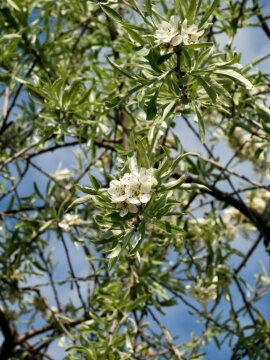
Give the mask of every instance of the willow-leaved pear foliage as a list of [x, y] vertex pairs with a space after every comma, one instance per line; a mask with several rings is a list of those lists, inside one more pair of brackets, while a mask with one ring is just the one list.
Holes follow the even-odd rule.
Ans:
[[235, 44], [240, 32], [248, 36], [247, 43], [260, 42], [265, 51], [270, 40], [269, 7], [264, 0], [110, 0], [106, 1], [68, 0], [2, 0], [0, 4], [0, 176], [0, 360], [86, 359], [91, 360], [184, 360], [207, 359], [214, 353], [215, 358], [265, 360], [270, 358], [270, 322], [267, 311], [270, 241], [270, 145], [269, 75], [263, 71], [269, 63], [269, 53], [262, 52], [248, 64]]

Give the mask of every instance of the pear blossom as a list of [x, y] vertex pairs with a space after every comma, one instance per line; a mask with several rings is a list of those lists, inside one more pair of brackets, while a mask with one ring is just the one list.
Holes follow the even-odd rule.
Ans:
[[270, 288], [270, 278], [266, 276], [262, 276], [261, 279], [263, 286], [268, 288], [269, 286]]
[[198, 39], [203, 35], [204, 31], [204, 30], [199, 31], [197, 26], [193, 24], [194, 25], [188, 26], [187, 23], [187, 19], [185, 19], [182, 24], [181, 31], [182, 40], [185, 45], [195, 44], [198, 43]]
[[112, 202], [117, 204], [117, 209], [120, 209], [120, 216], [123, 217], [129, 212], [134, 213], [138, 212], [138, 206], [145, 203], [149, 202], [151, 200], [152, 188], [157, 185], [156, 179], [151, 175], [147, 169], [141, 168], [139, 172], [134, 170], [130, 173], [126, 173], [121, 179], [117, 180], [112, 180], [109, 187], [108, 192]]
[[[244, 129], [240, 127], [236, 127], [233, 132], [233, 133], [227, 140], [228, 143], [233, 149], [237, 151], [237, 155], [240, 160], [245, 160], [247, 159], [253, 161], [254, 159], [254, 155], [262, 145], [256, 138], [252, 138], [251, 134], [246, 133]], [[270, 160], [270, 156], [269, 153], [261, 152], [255, 164], [254, 165], [256, 170], [265, 172], [265, 164], [268, 164]], [[266, 174], [267, 176], [267, 171]]]
[[54, 173], [50, 175], [57, 181], [69, 180], [73, 178], [74, 176], [74, 174], [68, 169], [67, 168], [63, 169], [58, 168]]
[[65, 213], [64, 218], [58, 225], [64, 230], [68, 232], [69, 231], [71, 231], [73, 225], [74, 226], [78, 226], [83, 224], [82, 220], [81, 220], [77, 214], [66, 214]]
[[[185, 286], [188, 291], [190, 296], [194, 298], [197, 301], [204, 305], [207, 305], [211, 299], [215, 300], [217, 296], [217, 286], [214, 284], [209, 285], [211, 286], [206, 287], [199, 283], [195, 284], [192, 284]], [[215, 282], [217, 281], [217, 277], [214, 277], [213, 281]]]
[[126, 199], [125, 188], [125, 184], [121, 181], [116, 180], [112, 180], [110, 183], [110, 187], [108, 190], [108, 194], [111, 196], [112, 202], [116, 203], [125, 201]]
[[129, 212], [132, 213], [136, 213], [138, 212], [138, 208], [137, 206], [133, 204], [129, 204], [125, 202], [117, 204], [117, 208], [120, 209], [120, 216], [123, 217]]
[[252, 193], [248, 200], [250, 207], [255, 210], [259, 213], [262, 214], [270, 202], [270, 193], [268, 190], [264, 189], [258, 189], [255, 194], [255, 196], [254, 197]]
[[239, 216], [241, 216], [240, 211], [232, 207], [225, 210], [224, 213], [223, 221], [227, 229], [226, 238], [230, 241], [236, 238], [238, 234], [238, 230], [237, 226], [236, 226], [240, 219], [239, 220]]
[[[163, 21], [162, 22], [157, 30], [155, 36], [157, 40], [156, 41], [156, 42], [159, 46], [161, 44], [166, 46], [167, 48], [167, 53], [169, 53], [173, 51], [173, 47], [178, 46], [182, 41], [182, 37], [178, 29], [178, 21], [175, 16], [172, 16], [169, 22]], [[166, 51], [162, 50], [162, 54]]]

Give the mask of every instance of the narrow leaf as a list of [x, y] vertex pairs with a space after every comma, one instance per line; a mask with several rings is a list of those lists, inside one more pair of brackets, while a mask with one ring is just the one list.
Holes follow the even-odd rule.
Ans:
[[186, 177], [186, 175], [182, 175], [178, 180], [175, 180], [167, 183], [163, 185], [162, 189], [160, 190], [163, 190], [163, 187], [165, 191], [170, 190], [177, 188], [179, 188], [181, 184], [185, 181]]
[[268, 118], [270, 121], [270, 111], [269, 107], [268, 107], [261, 103], [257, 102], [256, 101], [255, 105], [258, 109], [259, 110], [263, 112]]
[[197, 79], [197, 80], [204, 89], [208, 95], [215, 104], [216, 100], [216, 93], [214, 89], [212, 88], [214, 87], [209, 86], [205, 80], [206, 79], [199, 76], [195, 78]]
[[10, 34], [4, 34], [2, 37], [5, 39], [11, 40], [12, 39], [20, 39], [21, 37], [21, 35], [14, 33]]
[[152, 5], [151, 0], [146, 0], [144, 1], [145, 7], [145, 8], [149, 16], [152, 17]]
[[126, 312], [129, 312], [133, 310], [138, 308], [140, 305], [144, 305], [147, 300], [149, 297], [149, 295], [147, 294], [141, 296], [135, 300], [127, 304], [127, 306], [125, 303], [125, 308]]
[[161, 176], [161, 179], [164, 179], [171, 175], [175, 170], [181, 160], [188, 156], [197, 156], [197, 154], [192, 152], [188, 152], [190, 153], [185, 153], [180, 155], [175, 159], [170, 167], [170, 169], [165, 173]]
[[97, 191], [89, 187], [81, 185], [74, 185], [75, 187], [76, 188], [81, 191], [85, 193], [93, 195], [97, 195], [98, 194]]
[[89, 178], [95, 190], [99, 190], [101, 186], [100, 185], [99, 181], [91, 174], [89, 174]]
[[127, 31], [129, 35], [132, 39], [133, 40], [141, 45], [144, 45], [145, 43], [144, 39], [139, 35], [139, 33], [123, 25], [123, 29], [124, 27], [126, 31]]
[[185, 19], [184, 12], [183, 12], [181, 4], [181, 0], [174, 0], [174, 6], [176, 9], [178, 13], [179, 17], [181, 20], [182, 22]]
[[204, 25], [211, 15], [217, 6], [220, 2], [220, 0], [214, 0], [211, 6], [206, 12], [202, 18], [199, 24], [199, 29]]
[[234, 80], [236, 80], [246, 87], [247, 89], [251, 89], [253, 86], [251, 82], [242, 75], [239, 73], [231, 69], [217, 69], [213, 71], [215, 72], [214, 73], [222, 75], [230, 78]]
[[193, 24], [194, 22], [194, 17], [196, 12], [197, 6], [197, 0], [190, 0], [190, 3], [187, 15], [187, 19], [189, 24]]
[[74, 207], [75, 207], [86, 202], [90, 201], [92, 199], [92, 195], [86, 195], [84, 196], [79, 198], [73, 201], [69, 206], [66, 211], [67, 212]]
[[115, 21], [118, 22], [122, 22], [122, 18], [121, 15], [111, 8], [109, 6], [105, 5], [100, 5], [103, 11], [111, 18]]
[[107, 56], [105, 56], [108, 62], [117, 70], [129, 78], [133, 80], [137, 80], [133, 75], [124, 69], [122, 68], [114, 62]]
[[147, 116], [147, 120], [153, 120], [157, 113], [156, 102], [158, 96], [159, 90], [156, 91], [156, 92], [149, 102], [147, 106], [146, 112]]
[[159, 220], [161, 221], [157, 221], [153, 224], [157, 227], [170, 234], [175, 235], [183, 234], [186, 232], [183, 229], [167, 221], [163, 221]]
[[209, 47], [213, 46], [213, 43], [211, 42], [201, 42], [203, 43], [198, 43], [186, 45], [182, 46], [187, 49], [197, 49], [202, 48]]

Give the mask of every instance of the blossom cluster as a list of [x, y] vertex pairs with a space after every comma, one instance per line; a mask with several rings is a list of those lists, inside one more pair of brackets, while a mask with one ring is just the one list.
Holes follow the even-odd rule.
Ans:
[[[197, 301], [204, 305], [207, 305], [211, 299], [215, 300], [217, 297], [217, 285], [213, 283], [209, 286], [205, 286], [203, 285], [199, 282], [200, 283], [187, 285], [186, 288], [188, 291], [190, 296], [194, 298]], [[213, 282], [217, 282], [217, 277], [213, 277]]]
[[62, 169], [58, 168], [55, 172], [56, 173], [51, 174], [51, 178], [52, 176], [55, 180], [61, 182], [59, 181], [69, 180], [73, 179], [74, 175], [68, 168]]
[[[237, 237], [239, 225], [241, 225], [241, 228], [247, 230], [252, 231], [256, 231], [256, 227], [251, 223], [249, 219], [245, 216], [237, 209], [230, 207], [224, 211], [223, 222], [225, 224], [227, 232], [226, 231], [226, 236], [228, 240], [232, 240]], [[246, 200], [250, 208], [251, 208], [261, 214], [266, 210], [270, 203], [270, 191], [263, 189], [258, 189], [252, 192], [246, 196]]]
[[65, 213], [64, 218], [58, 225], [64, 230], [68, 232], [71, 231], [73, 226], [78, 226], [83, 225], [83, 221], [81, 220], [77, 214], [66, 214]]
[[265, 189], [258, 189], [257, 191], [256, 189], [255, 195], [253, 194], [250, 195], [248, 199], [249, 204], [251, 208], [255, 210], [259, 213], [263, 213], [266, 208], [269, 203], [270, 205], [270, 191], [269, 191]]
[[[244, 128], [236, 127], [232, 135], [228, 140], [228, 144], [235, 150], [237, 151], [237, 156], [242, 160], [249, 160], [254, 161], [254, 156], [257, 150], [262, 146], [260, 142], [254, 140], [257, 138], [252, 138], [249, 133], [245, 132]], [[265, 173], [265, 163], [270, 164], [270, 155], [267, 153], [266, 155], [262, 152], [256, 162], [255, 166], [258, 171], [263, 170]], [[267, 174], [268, 176], [268, 171]]]
[[112, 180], [109, 187], [108, 192], [112, 202], [117, 204], [116, 205], [120, 212], [120, 216], [123, 217], [129, 212], [132, 213], [138, 213], [138, 206], [146, 203], [150, 201], [153, 189], [151, 189], [157, 185], [157, 180], [153, 177], [147, 169], [142, 168], [138, 171], [135, 170], [130, 173], [126, 173], [123, 177], [118, 180]]
[[243, 219], [242, 220], [243, 215], [236, 209], [232, 207], [227, 209], [224, 212], [223, 221], [225, 225], [227, 230], [226, 235], [227, 239], [230, 241], [236, 238], [238, 234], [238, 225]]
[[165, 52], [170, 53], [173, 51], [173, 47], [180, 45], [182, 42], [184, 45], [188, 45], [198, 43], [198, 39], [201, 37], [204, 32], [204, 30], [199, 31], [197, 26], [193, 24], [194, 25], [188, 26], [187, 23], [187, 19], [184, 20], [181, 27], [181, 30], [179, 30], [178, 25], [179, 22], [175, 16], [172, 16], [169, 22], [163, 21], [160, 25], [155, 34], [157, 46], [162, 44], [165, 48], [161, 52], [163, 55]]

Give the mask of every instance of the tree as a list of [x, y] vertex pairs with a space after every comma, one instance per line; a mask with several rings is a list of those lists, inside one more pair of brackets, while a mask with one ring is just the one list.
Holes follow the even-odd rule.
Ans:
[[[270, 39], [269, 19], [258, 0], [113, 1], [45, 0], [2, 0], [0, 7], [1, 38], [0, 72], [2, 110], [0, 128], [1, 209], [0, 214], [1, 243], [0, 316], [1, 340], [0, 359], [58, 359], [56, 346], [66, 346], [66, 359], [179, 359], [203, 359], [208, 344], [216, 343], [216, 351], [229, 348], [231, 359], [270, 359], [270, 323], [261, 305], [270, 283], [266, 268], [258, 272], [255, 279], [245, 276], [244, 271], [253, 265], [255, 252], [262, 243], [267, 255], [270, 247], [269, 127], [270, 115], [267, 99], [270, 91], [269, 76], [258, 67], [270, 54], [257, 58], [249, 64], [241, 66], [241, 55], [232, 43], [241, 28], [251, 26], [261, 29], [261, 36]], [[174, 309], [175, 323], [181, 323], [178, 313], [179, 306], [188, 313], [194, 331], [188, 341], [179, 339], [165, 324], [168, 309]], [[61, 161], [61, 156], [69, 166], [52, 171], [47, 169]], [[220, 35], [226, 40], [224, 46], [219, 46]]]

